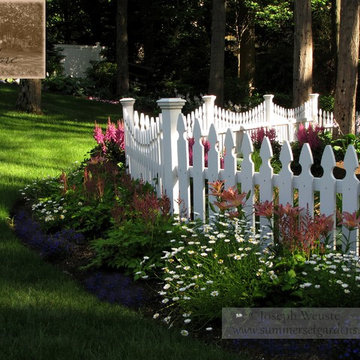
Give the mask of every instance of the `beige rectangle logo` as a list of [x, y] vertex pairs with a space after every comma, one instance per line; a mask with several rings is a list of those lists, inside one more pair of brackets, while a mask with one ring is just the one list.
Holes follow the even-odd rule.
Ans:
[[45, 78], [45, 0], [0, 0], [0, 79], [13, 78], [32, 79]]

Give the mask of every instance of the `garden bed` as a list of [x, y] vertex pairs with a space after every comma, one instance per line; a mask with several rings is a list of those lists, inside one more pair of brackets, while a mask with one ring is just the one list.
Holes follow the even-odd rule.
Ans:
[[[184, 336], [190, 335], [218, 345], [236, 352], [247, 350], [253, 359], [309, 359], [330, 359], [334, 351], [358, 351], [352, 342], [312, 341], [295, 341], [221, 340], [221, 308], [226, 307], [319, 307], [356, 306], [359, 298], [357, 262], [354, 257], [336, 253], [325, 245], [333, 226], [331, 217], [316, 216], [304, 216], [300, 208], [274, 202], [256, 203], [254, 210], [257, 218], [261, 216], [276, 225], [267, 234], [261, 232], [259, 226], [251, 230], [243, 209], [247, 196], [234, 188], [225, 189], [223, 182], [209, 183], [209, 190], [217, 214], [213, 223], [209, 225], [172, 216], [168, 197], [158, 198], [152, 186], [139, 180], [132, 180], [124, 170], [123, 135], [120, 122], [117, 127], [109, 121], [107, 131], [104, 135], [99, 127], [95, 127], [94, 136], [99, 145], [90, 152], [90, 158], [56, 177], [35, 181], [21, 190], [24, 203], [15, 213], [15, 231], [24, 242], [81, 284], [101, 300], [134, 308], [168, 327], [173, 327]], [[360, 224], [359, 214], [344, 214], [341, 223], [351, 231]]]
[[[49, 256], [39, 247], [34, 245], [30, 238], [35, 233], [31, 233], [37, 226], [31, 218], [31, 212], [22, 202], [18, 202], [12, 212], [15, 222], [15, 231], [25, 245], [35, 251], [46, 260], [79, 283], [85, 290], [91, 293], [102, 301], [118, 304], [140, 311], [145, 316], [150, 318], [161, 309], [161, 297], [158, 293], [162, 288], [162, 283], [153, 279], [149, 280], [134, 281], [133, 277], [126, 275], [125, 271], [103, 268], [92, 270], [82, 270], [87, 265], [93, 256], [93, 252], [86, 243], [75, 246], [64, 256], [59, 257]], [[246, 350], [253, 360], [279, 359], [312, 360], [331, 359], [334, 344], [330, 341], [282, 340], [221, 340], [221, 323], [214, 322], [215, 331], [211, 333], [198, 333], [194, 336], [210, 344], [215, 344], [235, 353]], [[24, 232], [22, 228], [30, 230]]]

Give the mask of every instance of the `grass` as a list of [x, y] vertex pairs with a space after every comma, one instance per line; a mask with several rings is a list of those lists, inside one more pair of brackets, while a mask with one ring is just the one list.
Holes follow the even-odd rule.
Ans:
[[18, 197], [20, 188], [37, 178], [42, 178], [48, 175], [55, 176], [76, 161], [81, 161], [94, 144], [91, 134], [95, 120], [101, 124], [105, 124], [108, 116], [115, 120], [119, 118], [120, 106], [116, 105], [97, 103], [71, 97], [44, 93], [42, 103], [44, 115], [36, 116], [18, 112], [14, 110], [17, 94], [16, 87], [0, 84], [0, 91], [0, 301], [0, 348], [1, 358], [9, 360], [76, 359], [191, 359], [248, 359], [243, 355], [230, 354], [213, 346], [209, 346], [194, 339], [181, 337], [177, 330], [169, 330], [136, 312], [119, 305], [111, 305], [100, 301], [83, 290], [81, 286], [51, 264], [44, 262], [38, 254], [25, 247], [14, 235], [9, 224], [10, 211]]

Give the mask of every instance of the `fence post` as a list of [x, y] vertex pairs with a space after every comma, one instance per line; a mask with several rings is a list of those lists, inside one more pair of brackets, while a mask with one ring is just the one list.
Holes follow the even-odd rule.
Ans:
[[206, 117], [206, 121], [205, 128], [201, 130], [208, 133], [211, 124], [214, 124], [214, 109], [216, 96], [214, 95], [206, 95], [201, 98], [203, 99], [205, 104]]
[[311, 121], [316, 123], [317, 125], [318, 121], [318, 101], [319, 95], [318, 93], [314, 93], [309, 95], [311, 107], [310, 112]]
[[272, 127], [273, 122], [274, 118], [274, 106], [273, 101], [274, 95], [271, 94], [267, 94], [263, 96], [265, 101], [265, 118], [268, 129], [271, 129]]
[[124, 128], [125, 138], [125, 153], [126, 165], [129, 169], [130, 175], [131, 173], [131, 168], [129, 158], [129, 148], [130, 144], [129, 131], [129, 127], [135, 126], [134, 125], [134, 107], [135, 99], [131, 98], [124, 98], [120, 100], [120, 101], [123, 111]]
[[179, 206], [178, 202], [179, 192], [179, 184], [176, 172], [175, 171], [178, 165], [177, 138], [178, 140], [177, 124], [178, 118], [182, 115], [181, 111], [186, 101], [186, 100], [178, 98], [165, 98], [157, 101], [158, 106], [161, 108], [162, 116], [162, 129], [163, 133], [161, 150], [163, 175], [163, 190], [170, 199], [171, 209], [173, 213], [179, 213]]

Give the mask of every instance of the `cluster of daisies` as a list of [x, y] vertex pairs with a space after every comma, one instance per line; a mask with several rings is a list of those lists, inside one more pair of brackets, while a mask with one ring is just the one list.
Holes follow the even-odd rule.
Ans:
[[[186, 336], [190, 333], [186, 326], [194, 321], [198, 323], [197, 312], [203, 312], [202, 320], [211, 314], [214, 309], [222, 309], [219, 304], [223, 301], [227, 287], [232, 280], [225, 277], [234, 272], [238, 272], [236, 278], [245, 280], [257, 276], [267, 276], [274, 279], [274, 272], [271, 268], [273, 256], [267, 246], [272, 245], [270, 233], [265, 234], [252, 228], [246, 220], [230, 219], [225, 215], [220, 214], [214, 223], [200, 225], [196, 222], [183, 219], [178, 223], [185, 232], [178, 237], [170, 240], [172, 246], [171, 251], [164, 251], [163, 259], [166, 265], [162, 269], [163, 289], [158, 293], [162, 297], [163, 311], [166, 316], [161, 317], [159, 312], [154, 315], [155, 319], [160, 318], [171, 327], [176, 322], [180, 322], [185, 326], [181, 331], [182, 335]], [[207, 331], [212, 331], [213, 327], [205, 325], [201, 328]], [[147, 261], [148, 257], [144, 256], [143, 264]], [[215, 307], [208, 305], [215, 302]], [[213, 317], [219, 316], [218, 311]], [[260, 238], [266, 240], [266, 245]], [[143, 275], [145, 279], [149, 275]]]
[[[272, 233], [267, 231], [263, 228], [256, 230], [250, 226], [248, 222], [235, 218], [231, 219], [225, 215], [218, 215], [217, 220], [210, 224], [199, 225], [195, 222], [187, 222], [183, 218], [179, 223], [185, 232], [177, 238], [171, 239], [172, 251], [164, 251], [163, 259], [166, 265], [162, 269], [161, 277], [163, 281], [162, 289], [159, 293], [163, 307], [161, 311], [154, 314], [154, 319], [161, 319], [170, 327], [179, 322], [182, 324], [181, 334], [187, 336], [190, 330], [187, 326], [196, 324], [196, 328], [212, 331], [212, 327], [208, 326], [212, 319], [221, 317], [221, 308], [231, 306], [250, 306], [254, 283], [274, 283], [278, 283], [280, 274], [276, 265], [281, 258], [276, 258], [273, 250], [275, 246], [272, 240]], [[360, 267], [359, 258], [354, 253], [344, 254], [333, 252], [328, 248], [328, 252], [322, 255], [313, 254], [301, 264], [303, 271], [297, 275], [297, 287], [311, 298], [313, 291], [320, 291], [327, 287], [330, 292], [336, 292], [341, 299], [341, 294], [360, 293]], [[240, 296], [248, 288], [248, 298]], [[231, 293], [236, 294], [237, 290], [239, 295], [239, 303]], [[137, 274], [147, 278], [144, 272], [139, 271]], [[144, 256], [143, 264], [148, 261], [148, 257]]]

